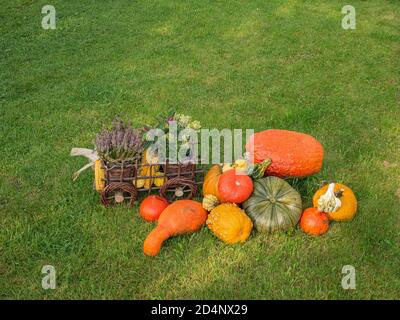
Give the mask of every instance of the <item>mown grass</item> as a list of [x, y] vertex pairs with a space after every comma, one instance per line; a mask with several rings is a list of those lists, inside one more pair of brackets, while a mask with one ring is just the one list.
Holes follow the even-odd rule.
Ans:
[[[351, 1], [357, 12], [357, 30], [341, 29], [342, 1], [150, 1], [51, 1], [57, 11], [57, 30], [41, 29], [41, 9], [48, 1], [17, 0], [1, 2], [0, 114], [1, 118], [0, 175], [0, 297], [49, 299], [70, 298], [152, 299], [159, 298], [271, 299], [294, 298], [336, 299], [398, 299], [400, 286], [399, 143], [400, 7], [398, 1]], [[351, 223], [333, 223], [325, 237], [308, 237], [299, 230], [269, 237], [254, 233], [244, 245], [225, 246], [204, 227], [200, 232], [168, 241], [158, 257], [149, 259], [142, 254], [142, 242], [153, 226], [139, 219], [137, 209], [115, 208], [104, 210], [92, 188], [93, 175], [87, 172], [74, 184], [71, 180], [72, 173], [85, 163], [84, 159], [68, 157], [70, 149], [75, 146], [90, 147], [95, 133], [116, 114], [125, 115], [138, 127], [170, 109], [189, 114], [210, 128], [282, 128], [306, 132], [318, 138], [324, 144], [326, 155], [322, 172], [311, 178], [293, 183], [304, 197], [304, 207], [310, 204], [312, 194], [322, 180], [342, 181], [354, 189], [359, 200], [359, 212]], [[46, 264], [54, 265], [57, 271], [57, 290], [41, 289], [41, 267]], [[342, 266], [350, 264], [357, 269], [357, 290], [342, 290]]]

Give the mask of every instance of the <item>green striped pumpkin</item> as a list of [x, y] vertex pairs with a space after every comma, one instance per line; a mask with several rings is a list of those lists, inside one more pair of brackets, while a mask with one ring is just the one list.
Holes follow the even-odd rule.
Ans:
[[250, 198], [243, 203], [243, 208], [253, 221], [257, 231], [265, 233], [272, 233], [279, 230], [284, 231], [296, 225], [300, 218], [302, 211], [302, 203], [300, 194], [285, 181], [279, 177], [269, 176], [256, 180], [254, 183], [254, 190]]

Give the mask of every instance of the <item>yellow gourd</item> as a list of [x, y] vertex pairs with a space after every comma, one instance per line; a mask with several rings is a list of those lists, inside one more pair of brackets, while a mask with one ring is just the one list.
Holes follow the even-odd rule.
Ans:
[[205, 194], [202, 203], [203, 208], [207, 210], [208, 211], [210, 211], [216, 207], [216, 206], [220, 204], [220, 203], [217, 197], [213, 195], [209, 194], [206, 195]]
[[99, 159], [95, 161], [95, 187], [96, 191], [100, 192], [101, 191], [105, 188], [105, 181], [102, 179], [105, 179], [105, 171], [102, 167], [102, 161]]
[[231, 244], [239, 242], [245, 242], [248, 238], [251, 232], [253, 225], [251, 219], [247, 216], [245, 212], [236, 205], [232, 203], [225, 203], [218, 206], [212, 210], [208, 216], [206, 223], [209, 229], [220, 239], [226, 243]]

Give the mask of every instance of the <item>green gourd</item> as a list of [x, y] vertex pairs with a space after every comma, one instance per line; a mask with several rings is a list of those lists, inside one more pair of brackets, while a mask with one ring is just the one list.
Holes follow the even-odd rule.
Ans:
[[279, 177], [269, 176], [256, 180], [254, 183], [254, 190], [250, 198], [243, 203], [243, 208], [252, 220], [257, 231], [264, 233], [272, 233], [278, 231], [284, 231], [289, 229], [297, 224], [300, 218], [302, 211], [302, 203], [300, 194], [285, 181]]

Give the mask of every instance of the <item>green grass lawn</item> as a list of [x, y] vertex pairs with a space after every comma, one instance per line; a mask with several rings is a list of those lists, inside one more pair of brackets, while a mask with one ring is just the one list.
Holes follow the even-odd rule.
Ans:
[[[400, 299], [400, 216], [399, 212], [400, 184], [399, 136], [400, 130], [400, 4], [397, 0], [351, 1], [357, 12], [357, 30], [342, 30], [341, 25], [343, 1], [280, 0], [262, 1], [76, 1], [51, 0], [57, 11], [57, 30], [43, 30], [41, 8], [50, 1], [22, 0], [2, 1], [0, 8], [0, 121], [0, 298], [58, 299], [62, 298], [167, 299], [278, 299], [287, 298], [354, 299]], [[281, 128], [309, 133], [322, 142], [326, 152], [323, 169], [319, 174], [303, 181], [294, 181], [294, 185], [302, 194], [305, 208], [310, 205], [312, 195], [322, 180], [340, 181], [352, 187], [359, 199], [359, 210], [353, 222], [332, 224], [328, 234], [318, 238], [307, 236], [299, 230], [269, 237], [255, 233], [244, 245], [225, 245], [206, 228], [197, 233], [168, 240], [157, 258], [146, 258], [142, 252], [143, 241], [154, 225], [140, 220], [137, 209], [119, 207], [104, 209], [92, 188], [93, 172], [86, 171], [74, 184], [71, 177], [87, 160], [68, 156], [72, 147], [91, 147], [96, 132], [118, 114], [132, 120], [135, 127], [150, 122], [167, 109], [189, 114], [208, 128], [252, 128], [258, 131], [269, 128]], [[41, 268], [48, 263], [57, 269], [57, 289], [43, 291]], [[356, 269], [356, 290], [344, 290], [341, 286], [343, 265], [353, 265]]]

